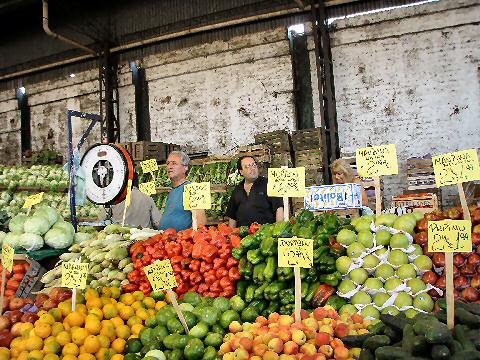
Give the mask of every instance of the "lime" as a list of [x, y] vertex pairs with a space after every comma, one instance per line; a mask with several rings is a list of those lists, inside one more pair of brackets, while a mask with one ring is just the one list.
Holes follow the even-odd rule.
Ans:
[[202, 359], [204, 352], [204, 346], [203, 342], [199, 339], [194, 338], [189, 341], [184, 350], [184, 355], [187, 360], [198, 360]]
[[168, 330], [172, 333], [176, 333], [180, 334], [184, 333], [185, 330], [179, 319], [175, 318], [170, 318], [167, 322], [167, 326]]
[[133, 338], [128, 340], [126, 345], [125, 352], [126, 353], [136, 353], [140, 351], [143, 346], [141, 341], [137, 338]]

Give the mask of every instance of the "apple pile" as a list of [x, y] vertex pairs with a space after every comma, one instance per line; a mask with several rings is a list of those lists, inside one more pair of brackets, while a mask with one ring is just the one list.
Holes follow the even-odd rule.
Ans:
[[6, 310], [2, 316], [0, 316], [0, 347], [9, 347], [11, 340], [16, 337], [20, 336], [20, 324], [27, 322], [33, 323], [39, 318], [36, 313], [38, 309], [34, 304], [33, 299], [27, 298], [18, 298], [14, 297], [9, 299], [4, 308]]
[[417, 220], [424, 215], [413, 213], [399, 216], [385, 212], [375, 219], [371, 216], [363, 216], [352, 221], [352, 229], [342, 229], [337, 236], [337, 241], [345, 247], [347, 255], [339, 257], [336, 261], [336, 268], [343, 275], [343, 279], [337, 288], [337, 295], [350, 300], [351, 304], [343, 305], [350, 312], [358, 311], [365, 318], [378, 319], [381, 313], [395, 315], [404, 310], [408, 317], [414, 317], [418, 311], [431, 312], [434, 306], [433, 298], [426, 292], [431, 289], [422, 279], [422, 275], [432, 269], [432, 261], [428, 256], [424, 255], [422, 247], [417, 244], [413, 244], [413, 236]]
[[53, 308], [56, 308], [60, 302], [67, 300], [72, 297], [72, 291], [69, 289], [59, 287], [55, 287], [50, 290], [48, 295], [43, 293], [38, 293], [35, 299], [35, 304], [39, 310], [45, 310], [47, 311]]
[[313, 312], [301, 311], [301, 322], [295, 322], [294, 316], [284, 315], [273, 313], [268, 318], [258, 316], [255, 323], [243, 323], [243, 325], [236, 321], [232, 322], [229, 327], [230, 333], [226, 335], [219, 351], [219, 355], [223, 355], [223, 360], [239, 360], [243, 359], [258, 360], [292, 360], [296, 359], [307, 360], [324, 360], [328, 359], [353, 360], [359, 356], [361, 349], [357, 348], [348, 349], [340, 339], [348, 335], [360, 335], [368, 333], [367, 327], [370, 322], [364, 320], [361, 315], [344, 313], [340, 315], [330, 306], [316, 308]]
[[[472, 224], [472, 241], [473, 251], [470, 253], [454, 253], [454, 290], [455, 299], [459, 299], [467, 302], [480, 302], [480, 208], [476, 206], [469, 207]], [[463, 219], [463, 211], [461, 207], [457, 207], [442, 211], [437, 211], [427, 214], [417, 222], [417, 232], [415, 236], [415, 243], [423, 248], [423, 252], [431, 258], [434, 266], [432, 271], [428, 271], [422, 275], [425, 283], [431, 284], [438, 288], [445, 290], [445, 281], [446, 279], [444, 271], [445, 263], [445, 257], [444, 253], [428, 253], [428, 221], [438, 221], [446, 219], [459, 220]], [[436, 300], [440, 295], [433, 289], [428, 292]]]

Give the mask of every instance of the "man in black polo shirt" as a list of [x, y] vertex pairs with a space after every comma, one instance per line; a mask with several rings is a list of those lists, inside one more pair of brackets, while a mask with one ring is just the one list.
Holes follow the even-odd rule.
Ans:
[[249, 225], [255, 222], [260, 224], [271, 223], [283, 220], [283, 198], [267, 197], [267, 178], [259, 176], [257, 163], [253, 157], [246, 156], [240, 158], [237, 164], [237, 168], [244, 179], [240, 184], [236, 186], [230, 199], [226, 214], [229, 219], [229, 226], [234, 227]]

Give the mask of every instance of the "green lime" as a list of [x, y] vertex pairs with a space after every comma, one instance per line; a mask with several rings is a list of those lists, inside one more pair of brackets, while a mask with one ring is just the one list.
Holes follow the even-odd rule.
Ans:
[[125, 353], [136, 353], [140, 351], [143, 346], [141, 341], [137, 338], [131, 338], [133, 339], [129, 339], [126, 344]]
[[189, 341], [184, 350], [184, 355], [187, 360], [198, 360], [202, 359], [204, 352], [204, 346], [203, 342], [199, 339], [194, 338]]
[[165, 293], [164, 295], [163, 291], [153, 291], [152, 293], [151, 291], [150, 297], [151, 297], [156, 301], [161, 301], [165, 299]]
[[180, 334], [184, 333], [185, 330], [179, 319], [175, 318], [170, 318], [167, 322], [167, 326], [168, 330], [172, 333], [176, 333]]

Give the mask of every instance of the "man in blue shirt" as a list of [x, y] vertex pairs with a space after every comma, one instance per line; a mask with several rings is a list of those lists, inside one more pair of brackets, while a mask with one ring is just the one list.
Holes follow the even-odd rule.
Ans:
[[[192, 227], [192, 211], [183, 209], [183, 193], [185, 185], [192, 182], [186, 180], [190, 159], [186, 153], [179, 151], [174, 151], [169, 154], [166, 162], [168, 175], [171, 181], [173, 187], [169, 194], [164, 213], [160, 222], [160, 229], [165, 230], [169, 228], [173, 228], [179, 231], [187, 229]], [[206, 223], [206, 216], [204, 210], [195, 210], [197, 215], [197, 223], [198, 225]]]

